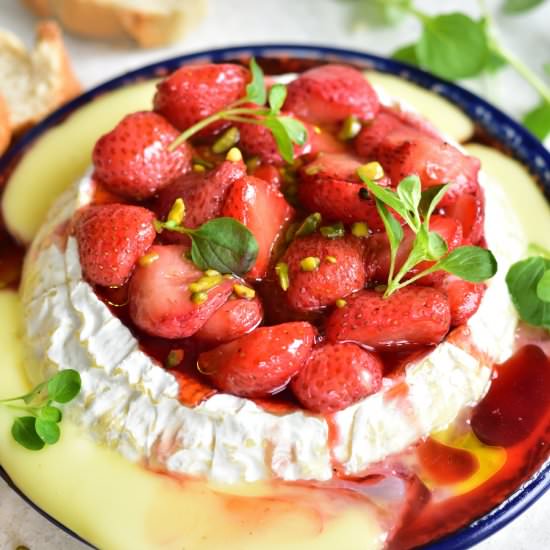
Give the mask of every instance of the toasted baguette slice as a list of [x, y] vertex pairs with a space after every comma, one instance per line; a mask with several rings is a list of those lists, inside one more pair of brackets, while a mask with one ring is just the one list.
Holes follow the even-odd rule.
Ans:
[[11, 140], [11, 136], [12, 132], [11, 127], [11, 123], [7, 104], [2, 95], [0, 95], [0, 157], [7, 148]]
[[28, 51], [18, 38], [10, 32], [0, 30], [0, 92], [8, 106], [11, 129], [15, 134], [33, 125], [57, 107], [80, 92], [81, 87], [71, 68], [58, 24], [46, 21], [38, 23], [36, 31], [36, 45], [32, 51]]
[[55, 16], [66, 29], [77, 34], [93, 38], [106, 39], [130, 37], [143, 47], [154, 47], [177, 41], [200, 21], [205, 14], [206, 0], [22, 0], [26, 5], [39, 16], [44, 17]]

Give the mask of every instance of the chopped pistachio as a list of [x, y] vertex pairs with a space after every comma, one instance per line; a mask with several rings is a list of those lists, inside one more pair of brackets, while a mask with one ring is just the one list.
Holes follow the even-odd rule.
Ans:
[[185, 206], [184, 202], [182, 198], [177, 198], [174, 202], [170, 210], [167, 218], [167, 222], [173, 222], [177, 225], [181, 225], [185, 217]]
[[246, 165], [248, 173], [249, 173], [253, 172], [260, 164], [260, 158], [255, 156], [250, 158], [246, 161]]
[[224, 279], [228, 280], [233, 279], [233, 275], [231, 274], [225, 274], [221, 277]]
[[320, 213], [316, 212], [316, 213], [311, 214], [305, 218], [298, 228], [295, 233], [295, 237], [301, 237], [309, 235], [316, 231], [320, 223], [322, 218]]
[[331, 225], [326, 226], [322, 226], [320, 229], [321, 234], [326, 237], [331, 239], [345, 237], [345, 230], [344, 226], [342, 222], [338, 222]]
[[323, 133], [322, 132], [321, 128], [319, 126], [315, 125], [313, 128], [314, 133], [319, 134]]
[[386, 291], [387, 287], [387, 285], [381, 284], [376, 286], [375, 287], [374, 289], [376, 292], [383, 293]]
[[317, 165], [311, 165], [307, 167], [304, 170], [305, 173], [310, 176], [315, 175], [321, 170], [319, 166]]
[[365, 178], [369, 180], [374, 180], [374, 181], [382, 179], [384, 176], [384, 170], [379, 162], [373, 161], [359, 167], [358, 172], [360, 176]]
[[213, 276], [217, 276], [221, 274], [216, 270], [212, 269], [208, 269], [204, 272], [205, 274], [205, 275], [210, 277]]
[[234, 126], [232, 126], [224, 132], [222, 134], [214, 143], [212, 146], [212, 151], [217, 154], [220, 154], [226, 152], [238, 143], [240, 138], [240, 134], [238, 128]]
[[342, 308], [346, 306], [347, 304], [346, 300], [341, 298], [340, 298], [335, 301], [336, 308]]
[[191, 296], [191, 300], [194, 304], [199, 305], [203, 303], [208, 300], [208, 296], [207, 292], [201, 291], [202, 292], [197, 292], [192, 294]]
[[159, 254], [154, 252], [151, 252], [140, 257], [138, 261], [138, 264], [143, 267], [149, 266], [150, 265], [159, 259]]
[[160, 234], [161, 233], [162, 233], [164, 229], [163, 224], [162, 222], [156, 219], [153, 221], [153, 225], [154, 227], [156, 232]]
[[234, 292], [238, 297], [243, 298], [248, 300], [252, 300], [255, 296], [255, 290], [245, 285], [241, 284], [236, 284], [232, 287]]
[[324, 258], [327, 263], [336, 264], [337, 262], [337, 258], [334, 256], [329, 255]]
[[318, 257], [308, 256], [310, 257], [303, 258], [300, 262], [300, 266], [303, 271], [305, 271], [309, 272], [314, 271], [318, 269], [320, 264], [320, 260]]
[[209, 290], [214, 287], [218, 285], [222, 280], [222, 276], [218, 273], [217, 275], [210, 276], [206, 275], [202, 277], [198, 280], [193, 283], [189, 284], [188, 289], [193, 293], [198, 293]]
[[277, 275], [279, 282], [280, 286], [283, 291], [287, 291], [289, 287], [289, 281], [288, 264], [282, 262], [278, 262], [275, 267], [275, 271]]
[[346, 141], [352, 139], [357, 136], [360, 131], [362, 127], [361, 123], [357, 117], [353, 115], [349, 115], [343, 122], [340, 130], [338, 134], [338, 139], [342, 141]]
[[241, 151], [236, 147], [231, 147], [227, 153], [226, 156], [226, 160], [230, 161], [231, 162], [238, 162], [243, 160], [243, 157]]
[[193, 171], [199, 173], [205, 172], [206, 170], [205, 166], [200, 164], [193, 164]]
[[192, 159], [192, 163], [195, 165], [199, 165], [204, 167], [205, 169], [209, 169], [214, 167], [213, 163], [195, 155]]
[[351, 229], [352, 234], [357, 237], [362, 238], [368, 236], [369, 232], [369, 230], [367, 224], [363, 222], [356, 222], [352, 224]]
[[183, 349], [172, 349], [169, 353], [166, 359], [165, 364], [166, 369], [172, 369], [176, 367], [183, 361], [185, 353]]

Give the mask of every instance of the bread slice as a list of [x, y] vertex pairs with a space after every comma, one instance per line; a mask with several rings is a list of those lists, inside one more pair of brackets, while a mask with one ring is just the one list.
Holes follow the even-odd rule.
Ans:
[[7, 104], [2, 95], [0, 95], [0, 157], [7, 148], [11, 140], [11, 134], [12, 134], [10, 117]]
[[57, 17], [66, 29], [77, 34], [93, 38], [106, 39], [130, 37], [143, 47], [154, 47], [177, 41], [201, 20], [206, 10], [206, 0], [22, 0], [28, 7], [41, 17]]
[[0, 30], [0, 92], [8, 107], [11, 131], [16, 134], [33, 125], [64, 102], [80, 93], [81, 87], [72, 70], [64, 45], [60, 29], [56, 23], [48, 21], [38, 23], [36, 31], [36, 43], [33, 51], [28, 51], [18, 38], [10, 32]]

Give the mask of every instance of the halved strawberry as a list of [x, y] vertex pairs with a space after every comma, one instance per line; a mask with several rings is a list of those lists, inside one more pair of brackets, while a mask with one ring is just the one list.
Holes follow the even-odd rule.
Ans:
[[446, 215], [456, 219], [461, 223], [463, 230], [463, 236], [464, 244], [469, 244], [476, 245], [482, 240], [484, 229], [484, 216], [485, 214], [483, 189], [478, 185], [477, 189], [475, 193], [464, 193], [457, 197], [456, 201], [446, 209]]
[[445, 294], [435, 288], [412, 285], [394, 292], [389, 298], [384, 298], [382, 294], [373, 290], [362, 290], [348, 298], [346, 307], [334, 310], [327, 321], [326, 330], [328, 339], [332, 342], [347, 341], [356, 342], [378, 350], [390, 350], [411, 349], [419, 346], [434, 345], [442, 341], [450, 327], [451, 316], [449, 303]]
[[129, 289], [129, 310], [132, 321], [141, 329], [154, 336], [172, 339], [188, 337], [198, 331], [212, 315], [219, 308], [226, 302], [232, 291], [234, 280], [224, 279], [216, 286], [208, 291], [206, 301], [199, 303], [194, 302], [188, 286], [202, 277], [204, 273], [185, 257], [188, 247], [180, 245], [154, 245], [148, 253], [159, 256], [156, 260], [143, 266], [139, 265], [131, 278]]
[[271, 164], [260, 164], [252, 170], [250, 174], [269, 183], [276, 189], [280, 189], [282, 180], [282, 175], [280, 169], [276, 167]]
[[351, 343], [339, 343], [335, 344], [327, 344], [314, 348], [306, 363], [291, 382], [291, 389], [298, 400], [305, 408], [317, 413], [332, 413], [345, 408], [378, 391], [382, 383], [383, 365], [377, 355]]
[[261, 323], [263, 315], [263, 310], [261, 302], [257, 297], [251, 300], [240, 298], [230, 298], [227, 302], [218, 309], [206, 322], [199, 331], [195, 334], [195, 338], [212, 343], [219, 343], [231, 341], [252, 331]]
[[376, 115], [379, 109], [379, 101], [375, 91], [360, 71], [348, 66], [328, 64], [307, 70], [288, 85], [288, 92], [284, 107], [286, 111], [290, 111], [300, 118], [311, 123], [320, 125], [340, 122], [350, 115], [354, 115], [363, 120], [370, 120]]
[[[162, 114], [177, 128], [182, 131], [209, 116], [219, 111], [233, 102], [245, 96], [247, 83], [250, 78], [250, 73], [246, 68], [233, 64], [203, 64], [182, 67], [160, 82], [157, 86], [157, 91], [154, 98], [154, 107], [155, 111]], [[209, 125], [198, 134], [203, 137], [210, 135], [219, 131], [231, 123], [219, 121]]]
[[172, 152], [167, 148], [180, 133], [163, 117], [153, 112], [145, 111], [131, 114], [123, 118], [112, 131], [102, 136], [95, 144], [92, 156], [96, 176], [109, 191], [132, 199], [142, 200], [149, 197], [168, 185], [178, 177], [190, 170], [192, 153], [190, 145], [185, 142]]
[[200, 372], [209, 376], [215, 386], [221, 390], [236, 395], [248, 397], [267, 397], [284, 389], [291, 379], [301, 368], [309, 356], [315, 339], [315, 330], [309, 323], [298, 322], [258, 328], [251, 333], [199, 355], [198, 365]]
[[78, 244], [80, 261], [85, 277], [94, 284], [105, 286], [118, 286], [123, 285], [131, 274], [138, 259], [144, 254], [154, 241], [156, 234], [153, 224], [154, 214], [145, 208], [123, 204], [112, 203], [96, 206], [89, 206], [77, 214], [74, 229]]
[[486, 285], [482, 283], [474, 283], [464, 280], [452, 275], [446, 275], [442, 281], [437, 287], [446, 293], [449, 301], [451, 316], [451, 326], [458, 326], [465, 323], [478, 309], [486, 289]]
[[[186, 212], [184, 223], [186, 227], [195, 228], [209, 220], [219, 216], [227, 193], [232, 184], [246, 174], [246, 168], [243, 162], [236, 162], [224, 161], [207, 173], [192, 172], [180, 178], [161, 192], [153, 208], [160, 219], [165, 219], [177, 198], [182, 198], [185, 204]], [[188, 243], [188, 237], [175, 232], [163, 232], [163, 240], [170, 242]]]
[[268, 269], [274, 247], [282, 234], [288, 222], [294, 216], [294, 210], [286, 201], [282, 194], [266, 181], [252, 176], [246, 176], [233, 184], [227, 195], [221, 212], [222, 216], [232, 217], [248, 227], [258, 242], [259, 250], [256, 262], [254, 266], [247, 275], [247, 279], [255, 279], [264, 277]]
[[[362, 288], [365, 284], [364, 251], [362, 240], [352, 236], [335, 239], [329, 239], [317, 233], [308, 236], [297, 238], [290, 244], [281, 261], [287, 263], [290, 283], [287, 292], [287, 301], [293, 309], [305, 311], [318, 309], [333, 304], [336, 300]], [[318, 267], [310, 271], [305, 271], [301, 264], [305, 258], [310, 258], [318, 261]]]

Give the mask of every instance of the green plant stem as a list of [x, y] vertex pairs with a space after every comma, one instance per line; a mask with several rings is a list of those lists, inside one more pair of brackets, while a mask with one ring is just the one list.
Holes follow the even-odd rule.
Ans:
[[38, 409], [34, 407], [28, 407], [16, 405], [12, 405], [8, 404], [9, 405], [5, 405], [5, 407], [10, 409], [24, 412], [30, 414], [34, 416], [37, 416], [37, 411]]

